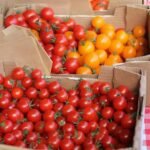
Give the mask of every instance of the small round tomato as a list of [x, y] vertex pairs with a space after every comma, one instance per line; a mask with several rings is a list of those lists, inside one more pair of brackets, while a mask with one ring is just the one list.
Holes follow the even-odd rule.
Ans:
[[40, 122], [36, 122], [34, 128], [35, 131], [39, 133], [43, 133], [44, 129], [44, 121], [38, 121]]
[[31, 87], [33, 82], [31, 78], [29, 77], [24, 77], [21, 82], [23, 87], [26, 88], [27, 88]]
[[68, 27], [69, 30], [73, 30], [76, 23], [74, 19], [72, 18], [67, 18], [64, 20], [64, 24]]
[[102, 144], [105, 148], [109, 146], [113, 146], [114, 142], [114, 140], [112, 136], [106, 135], [102, 140]]
[[79, 83], [78, 87], [80, 91], [83, 89], [87, 89], [85, 88], [89, 89], [90, 87], [90, 82], [87, 80], [81, 80]]
[[85, 38], [85, 34], [84, 27], [80, 25], [75, 25], [73, 30], [75, 38], [78, 40], [84, 39]]
[[128, 129], [133, 128], [135, 126], [135, 122], [136, 120], [132, 117], [135, 117], [127, 114], [125, 114], [122, 119], [121, 122], [122, 127]]
[[59, 137], [52, 136], [48, 137], [48, 140], [47, 141], [51, 148], [56, 149], [58, 149], [60, 144], [60, 140], [61, 141]]
[[92, 21], [92, 26], [96, 29], [100, 29], [105, 23], [104, 19], [101, 17], [99, 16], [97, 16], [93, 18]]
[[80, 121], [78, 125], [77, 124], [77, 128], [80, 132], [81, 131], [86, 134], [87, 133], [90, 131], [90, 127], [88, 122], [86, 121]]
[[79, 59], [73, 58], [68, 58], [65, 63], [64, 65], [68, 72], [71, 73], [76, 73], [76, 71], [79, 67], [80, 66], [78, 60]]
[[80, 54], [83, 55], [90, 54], [88, 53], [94, 52], [95, 48], [93, 43], [91, 41], [87, 40], [83, 40], [79, 42], [78, 49]]
[[27, 118], [29, 121], [36, 122], [41, 120], [41, 113], [36, 109], [30, 109], [27, 114]]
[[44, 131], [48, 133], [52, 133], [57, 130], [58, 126], [55, 121], [46, 121], [44, 127]]
[[128, 102], [126, 107], [125, 110], [127, 113], [133, 113], [137, 111], [137, 103], [135, 102]]
[[13, 88], [11, 93], [13, 98], [18, 99], [20, 99], [23, 95], [23, 90], [22, 89], [18, 87], [15, 87]]
[[21, 80], [25, 77], [25, 73], [23, 69], [20, 67], [15, 67], [17, 68], [13, 69], [12, 74], [13, 79], [17, 80]]
[[81, 97], [78, 104], [80, 108], [82, 108], [91, 107], [92, 106], [92, 102], [91, 98], [87, 97], [83, 97], [82, 99]]
[[80, 112], [74, 111], [72, 113], [67, 115], [67, 121], [71, 123], [74, 123], [78, 121], [80, 116], [79, 113]]
[[72, 140], [68, 139], [62, 139], [60, 143], [60, 146], [61, 150], [74, 150], [74, 144]]
[[127, 104], [127, 100], [122, 96], [117, 96], [119, 97], [114, 98], [113, 103], [113, 107], [117, 110], [124, 110], [126, 108]]
[[4, 84], [3, 82], [4, 87], [8, 89], [12, 89], [15, 85], [15, 81], [9, 77], [5, 77], [4, 80]]
[[105, 119], [101, 119], [99, 122], [99, 128], [107, 128], [108, 126], [109, 121]]
[[58, 56], [63, 57], [65, 54], [67, 49], [65, 45], [63, 44], [56, 44], [53, 51], [53, 54]]
[[83, 132], [79, 131], [75, 131], [75, 132], [72, 139], [73, 139], [73, 141], [76, 145], [80, 145], [84, 142], [85, 138], [85, 136]]
[[29, 99], [33, 99], [37, 98], [38, 93], [37, 92], [36, 88], [32, 87], [29, 87], [26, 91], [26, 95]]
[[31, 132], [27, 135], [26, 139], [28, 143], [32, 142], [36, 142], [38, 138], [38, 136], [36, 132]]
[[136, 49], [134, 47], [130, 46], [125, 46], [123, 50], [123, 51], [122, 55], [124, 59], [132, 58], [136, 57]]
[[51, 72], [55, 74], [58, 74], [62, 72], [63, 70], [63, 66], [62, 62], [57, 61], [53, 61], [52, 69]]
[[23, 138], [23, 134], [21, 130], [15, 130], [11, 133], [15, 136], [16, 140], [22, 140]]
[[43, 117], [44, 121], [53, 121], [55, 117], [55, 112], [51, 110], [48, 110], [43, 113]]
[[124, 85], [120, 85], [120, 86], [116, 88], [120, 91], [121, 95], [125, 96], [128, 91], [129, 91], [128, 87]]
[[53, 38], [51, 41], [51, 43], [59, 44], [63, 44], [67, 46], [68, 45], [68, 41], [65, 35], [63, 34], [55, 34], [54, 40]]
[[128, 34], [123, 30], [118, 30], [116, 33], [115, 38], [119, 40], [124, 44], [126, 44], [128, 41]]
[[61, 87], [58, 81], [53, 81], [48, 84], [48, 88], [50, 93], [53, 94], [57, 91], [59, 91]]
[[51, 110], [53, 106], [51, 100], [47, 98], [40, 100], [39, 104], [40, 110], [46, 112], [44, 111]]
[[105, 82], [103, 83], [102, 83], [99, 90], [100, 94], [106, 94], [111, 90], [111, 86], [110, 83], [106, 82]]
[[18, 109], [14, 108], [12, 110], [11, 108], [8, 112], [8, 116], [9, 120], [13, 121], [11, 122], [16, 122], [20, 120], [21, 118], [22, 120], [21, 115], [21, 113]]
[[89, 54], [85, 55], [84, 60], [84, 64], [85, 64], [91, 68], [93, 69], [98, 67], [100, 64], [99, 58], [96, 52], [90, 52], [92, 53], [87, 53]]
[[4, 143], [8, 145], [12, 145], [15, 144], [16, 140], [15, 136], [11, 133], [6, 133], [4, 137]]
[[83, 111], [83, 119], [86, 121], [97, 121], [98, 119], [98, 117], [96, 111], [91, 107], [86, 107]]
[[3, 133], [10, 133], [13, 129], [13, 125], [12, 121], [8, 120], [2, 120], [4, 121], [0, 121], [0, 131]]
[[108, 56], [107, 52], [104, 50], [97, 50], [95, 51], [98, 56], [100, 63], [101, 64], [103, 64], [107, 58]]
[[105, 107], [110, 105], [110, 102], [107, 96], [105, 95], [99, 97], [99, 102], [100, 106]]
[[101, 114], [102, 112], [102, 117], [106, 119], [111, 119], [113, 116], [114, 111], [112, 107], [105, 107], [103, 108]]
[[145, 35], [146, 31], [144, 26], [143, 26], [137, 25], [139, 26], [135, 26], [133, 30], [133, 34], [136, 38], [143, 37]]
[[62, 89], [63, 90], [60, 90], [56, 97], [57, 97], [58, 101], [61, 102], [66, 102], [68, 99], [68, 95], [66, 91]]
[[111, 45], [111, 41], [109, 37], [108, 36], [104, 34], [100, 34], [99, 36], [98, 34], [95, 45], [97, 49], [107, 50], [110, 46]]
[[72, 106], [74, 105], [68, 104], [66, 106], [65, 104], [63, 108], [62, 109], [62, 113], [65, 117], [66, 116], [69, 114], [71, 114], [71, 112], [72, 112], [76, 109]]
[[63, 132], [65, 133], [69, 133], [74, 134], [75, 130], [75, 129], [74, 125], [70, 123], [66, 123], [63, 127]]
[[113, 122], [109, 122], [107, 127], [108, 131], [110, 134], [114, 134], [117, 126], [117, 123]]
[[30, 9], [25, 10], [23, 13], [23, 17], [24, 15], [26, 22], [30, 17], [35, 16], [38, 14], [34, 11], [36, 10]]
[[58, 24], [62, 23], [62, 19], [58, 17], [53, 17], [52, 19], [51, 17], [50, 24], [53, 25], [60, 25]]
[[20, 125], [19, 129], [25, 133], [23, 134], [27, 134], [33, 130], [33, 123], [31, 122], [24, 122]]
[[44, 88], [40, 90], [39, 93], [39, 98], [44, 99], [44, 98], [48, 98], [49, 96], [49, 92], [47, 88]]
[[88, 67], [84, 66], [80, 67], [79, 67], [76, 72], [76, 74], [80, 74], [85, 75], [92, 74], [92, 70]]
[[9, 107], [10, 103], [10, 99], [8, 97], [2, 96], [0, 99], [0, 108], [5, 109]]
[[28, 112], [30, 108], [30, 103], [29, 105], [30, 100], [27, 98], [21, 98], [17, 103], [16, 107], [23, 113], [27, 113]]
[[14, 15], [8, 15], [10, 16], [6, 17], [4, 21], [5, 27], [7, 27], [11, 25], [17, 25], [18, 23], [17, 17]]
[[118, 111], [114, 112], [114, 113], [113, 117], [115, 122], [120, 123], [125, 114], [123, 111]]
[[[69, 96], [68, 101], [68, 103], [75, 107], [77, 107], [79, 102], [79, 97], [75, 95], [71, 95], [73, 96]], [[69, 93], [68, 92], [68, 94], [69, 94]]]
[[56, 30], [56, 33], [61, 34], [63, 34], [68, 31], [68, 27], [63, 23], [62, 23], [58, 25], [57, 24], [56, 29], [54, 27], [54, 30]]
[[54, 13], [52, 9], [48, 7], [46, 7], [42, 9], [40, 13], [41, 17], [46, 20], [48, 20], [48, 21], [52, 19], [54, 15]]
[[43, 73], [42, 72], [42, 71], [38, 69], [34, 69], [31, 74], [32, 78], [36, 80], [37, 79], [42, 78]]
[[45, 79], [39, 78], [41, 79], [37, 79], [34, 83], [34, 87], [39, 90], [45, 88], [46, 87], [46, 83]]

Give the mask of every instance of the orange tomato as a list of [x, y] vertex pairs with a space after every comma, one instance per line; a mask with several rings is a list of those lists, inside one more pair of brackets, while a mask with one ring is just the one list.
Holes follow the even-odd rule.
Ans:
[[107, 54], [108, 55], [106, 51], [104, 50], [97, 50], [95, 51], [99, 58], [100, 64], [103, 64], [107, 58]]
[[100, 63], [98, 55], [97, 56], [96, 52], [92, 52], [88, 54], [84, 57], [84, 64], [85, 64], [93, 69], [93, 68], [97, 68], [98, 67]]
[[80, 58], [80, 54], [78, 52], [74, 51], [69, 51], [67, 55], [67, 58], [75, 58], [79, 60]]
[[80, 67], [79, 67], [76, 72], [76, 74], [84, 74], [84, 75], [88, 74], [92, 74], [92, 70], [88, 67], [84, 66]]
[[87, 30], [85, 33], [85, 39], [88, 40], [92, 41], [93, 43], [95, 41], [97, 36], [96, 32], [91, 30]]
[[100, 28], [101, 33], [108, 31], [106, 30], [111, 30], [115, 31], [115, 27], [113, 25], [109, 24], [107, 24], [107, 23], [103, 25], [101, 29]]
[[128, 40], [128, 38], [129, 38], [127, 33], [126, 32], [122, 30], [118, 30], [116, 33], [115, 38], [119, 40], [124, 44], [126, 44]]
[[132, 46], [125, 46], [125, 47], [122, 54], [123, 58], [128, 59], [126, 58], [131, 58], [136, 57], [136, 49]]
[[139, 25], [135, 27], [134, 27], [133, 31], [133, 35], [137, 38], [142, 37], [145, 35], [146, 31], [144, 26], [140, 25]]
[[91, 41], [87, 40], [83, 41], [80, 41], [79, 43], [78, 50], [81, 55], [85, 55], [94, 51], [95, 50], [95, 46], [94, 45]]
[[31, 31], [34, 37], [39, 41], [40, 39], [39, 32], [33, 29]]
[[80, 56], [79, 61], [80, 66], [84, 65], [84, 60], [85, 54], [84, 56]]
[[105, 21], [102, 17], [98, 16], [97, 16], [93, 18], [91, 22], [93, 27], [97, 28], [95, 29], [100, 29], [105, 23]]
[[116, 39], [112, 41], [110, 47], [109, 48], [109, 52], [112, 54], [121, 54], [123, 50], [124, 46], [122, 43], [123, 42], [119, 42], [121, 41]]
[[106, 35], [111, 39], [113, 39], [115, 36], [115, 31], [113, 30], [107, 30], [103, 32], [100, 32]]
[[72, 31], [67, 31], [66, 33], [65, 31], [65, 36], [67, 39], [68, 40], [74, 40], [74, 35]]
[[103, 34], [99, 34], [97, 37], [95, 45], [97, 49], [101, 49], [106, 50], [110, 47], [111, 44], [111, 40], [110, 39], [107, 35]]
[[134, 47], [136, 49], [137, 49], [141, 46], [138, 44], [140, 44], [136, 38], [135, 37], [131, 37], [130, 35], [129, 41], [128, 39], [127, 45]]
[[137, 40], [139, 44], [139, 46], [146, 47], [148, 46], [148, 42], [146, 38], [142, 37], [138, 38], [137, 39]]
[[101, 68], [99, 65], [98, 67], [93, 70], [96, 74], [100, 74]]
[[114, 64], [123, 62], [122, 58], [118, 55], [110, 55], [106, 60], [104, 64], [104, 65], [111, 66]]

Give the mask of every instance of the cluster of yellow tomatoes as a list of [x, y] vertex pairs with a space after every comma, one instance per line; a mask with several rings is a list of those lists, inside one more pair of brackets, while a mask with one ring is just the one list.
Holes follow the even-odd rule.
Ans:
[[106, 23], [104, 19], [102, 17], [98, 16], [94, 18], [93, 18], [91, 22], [91, 26], [92, 25], [90, 29], [86, 31], [85, 35], [85, 39], [79, 41], [78, 47], [78, 51], [70, 51], [67, 56], [68, 57], [78, 58], [80, 62], [81, 67], [78, 68], [76, 72], [78, 74], [86, 74], [99, 73], [100, 71], [100, 65], [106, 65], [110, 66], [114, 64], [123, 62], [126, 59], [132, 58], [144, 55], [144, 53], [147, 49], [147, 41], [145, 37], [146, 32], [144, 27], [140, 25], [136, 26], [131, 33], [127, 33], [124, 29], [118, 29], [116, 30], [114, 26], [111, 24]]

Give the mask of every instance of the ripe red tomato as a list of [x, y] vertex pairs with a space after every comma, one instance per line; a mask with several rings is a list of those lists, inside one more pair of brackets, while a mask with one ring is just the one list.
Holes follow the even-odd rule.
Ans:
[[0, 99], [0, 108], [5, 109], [9, 107], [10, 103], [10, 99], [9, 98], [2, 95], [2, 97]]
[[107, 128], [109, 133], [113, 135], [115, 132], [117, 125], [117, 123], [113, 122], [109, 122]]
[[23, 132], [25, 135], [32, 131], [33, 131], [33, 129], [34, 127], [32, 122], [23, 122], [22, 125], [21, 123], [19, 128], [22, 132], [23, 130]]
[[[68, 101], [68, 103], [74, 106], [75, 107], [77, 107], [79, 102], [79, 97], [75, 95], [71, 95], [73, 96], [69, 96]], [[69, 93], [68, 92], [68, 94], [69, 94]]]
[[15, 67], [17, 68], [13, 69], [12, 74], [12, 78], [16, 80], [21, 80], [25, 77], [25, 73], [23, 69], [20, 67]]
[[35, 142], [37, 141], [38, 137], [37, 133], [33, 132], [30, 132], [26, 137], [26, 139], [28, 143]]
[[39, 90], [45, 88], [46, 87], [46, 83], [45, 79], [39, 78], [41, 79], [37, 79], [34, 83], [34, 87]]
[[23, 138], [23, 134], [21, 130], [15, 130], [11, 133], [15, 136], [16, 140], [22, 140]]
[[83, 119], [86, 121], [97, 121], [98, 119], [97, 113], [96, 112], [93, 108], [89, 107], [86, 107], [83, 111]]
[[18, 87], [15, 87], [13, 88], [11, 93], [13, 98], [18, 99], [20, 99], [23, 95], [23, 90], [22, 89]]
[[37, 98], [38, 93], [37, 92], [36, 88], [32, 87], [29, 87], [26, 91], [26, 95], [29, 99], [33, 99]]
[[30, 100], [28, 98], [24, 98], [24, 97], [20, 99], [17, 103], [16, 107], [23, 113], [27, 113], [29, 111], [30, 107]]
[[128, 91], [125, 96], [126, 98], [129, 102], [133, 102], [137, 103], [138, 101], [138, 96], [134, 95], [131, 91]]
[[95, 121], [90, 121], [89, 123], [90, 131], [95, 131], [95, 130], [99, 128], [97, 127], [99, 127], [97, 122]]
[[[52, 29], [45, 29], [47, 30], [42, 30], [40, 33], [40, 37], [43, 43], [46, 44], [50, 44], [51, 41], [54, 37], [54, 33]], [[47, 48], [47, 47], [46, 46], [46, 48]]]
[[64, 22], [64, 23], [68, 28], [68, 30], [73, 30], [76, 23], [74, 19], [70, 18], [67, 18]]
[[14, 80], [9, 77], [5, 77], [4, 80], [4, 84], [3, 82], [4, 87], [8, 89], [12, 89], [15, 85], [16, 84]]
[[133, 118], [134, 117], [128, 114], [125, 114], [122, 119], [121, 122], [122, 127], [126, 129], [129, 129], [134, 127], [135, 125], [135, 119]]
[[63, 23], [62, 23], [56, 26], [56, 33], [60, 34], [64, 34], [67, 30], [68, 32], [68, 26]]
[[4, 77], [1, 73], [0, 75], [0, 84], [2, 84], [4, 80]]
[[113, 103], [113, 107], [117, 110], [124, 110], [126, 108], [127, 104], [127, 103], [126, 99], [122, 96], [117, 96], [119, 97], [114, 98]]
[[41, 70], [37, 69], [34, 69], [31, 74], [31, 77], [36, 80], [37, 79], [42, 78], [43, 72], [42, 74]]
[[18, 23], [18, 21], [15, 15], [8, 15], [10, 16], [6, 17], [4, 21], [5, 27], [7, 27], [11, 25], [17, 25]]
[[72, 58], [68, 58], [65, 63], [64, 65], [68, 72], [73, 74], [74, 73], [75, 73], [77, 69], [78, 69], [80, 65], [79, 64], [78, 59]]
[[48, 140], [47, 141], [51, 148], [56, 149], [58, 149], [60, 144], [60, 140], [61, 141], [59, 137], [52, 136], [48, 137]]
[[53, 51], [53, 54], [58, 56], [63, 57], [65, 54], [67, 49], [65, 45], [63, 44], [56, 44]]
[[75, 107], [74, 109], [73, 105], [69, 104], [65, 105], [64, 106], [62, 109], [62, 113], [64, 116], [68, 116], [66, 115], [73, 113], [71, 112], [75, 111]]
[[60, 146], [61, 150], [74, 150], [74, 144], [72, 140], [70, 139], [62, 139], [60, 143]]
[[94, 94], [98, 94], [100, 89], [101, 82], [99, 81], [95, 82], [91, 85], [92, 91], [93, 89]]
[[52, 55], [52, 58], [51, 58], [53, 62], [61, 62], [62, 61], [62, 57], [56, 55]]
[[85, 88], [90, 88], [90, 82], [87, 80], [82, 80], [80, 81], [78, 86], [79, 90], [81, 90]]
[[105, 107], [103, 108], [101, 114], [102, 112], [102, 117], [106, 119], [111, 119], [113, 116], [114, 111], [112, 107]]
[[62, 23], [62, 19], [57, 17], [53, 17], [50, 21], [50, 24], [54, 26], [55, 25], [56, 26]]
[[30, 77], [26, 77], [22, 79], [21, 83], [24, 88], [28, 88], [32, 86], [33, 82], [31, 78]]
[[27, 21], [30, 28], [35, 30], [40, 31], [41, 27], [41, 23], [42, 25], [40, 17], [37, 15], [35, 16], [31, 16]]
[[73, 141], [76, 145], [80, 145], [84, 142], [85, 138], [85, 136], [83, 132], [81, 131], [75, 131], [75, 132], [72, 139]]
[[61, 111], [64, 105], [65, 104], [59, 102], [55, 104], [53, 108], [54, 111], [59, 113], [59, 111]]
[[73, 30], [75, 38], [78, 40], [84, 39], [85, 38], [85, 34], [84, 27], [80, 25], [75, 25]]
[[109, 106], [110, 106], [110, 102], [107, 96], [105, 95], [99, 97], [99, 102], [100, 106], [104, 107]]
[[125, 96], [128, 91], [129, 91], [128, 87], [124, 85], [120, 85], [117, 89], [120, 91], [121, 95]]
[[2, 120], [4, 121], [0, 121], [0, 132], [3, 133], [10, 133], [13, 129], [13, 125], [12, 121], [8, 120]]
[[24, 17], [26, 21], [30, 18], [30, 17], [35, 16], [38, 14], [32, 9], [28, 9], [24, 11], [23, 14]]
[[47, 88], [44, 88], [40, 90], [39, 93], [39, 98], [44, 99], [44, 98], [48, 98], [49, 96], [49, 92]]
[[63, 132], [65, 133], [69, 133], [74, 134], [75, 130], [75, 129], [74, 125], [70, 123], [66, 123], [63, 127]]
[[79, 103], [78, 103], [80, 108], [82, 108], [91, 107], [92, 105], [92, 100], [90, 99], [87, 98], [89, 97], [82, 97], [84, 98], [80, 98]]
[[68, 50], [72, 50], [77, 48], [77, 41], [73, 39], [74, 40], [70, 40], [68, 44]]
[[21, 148], [26, 148], [27, 145], [25, 144], [26, 143], [20, 140], [18, 140], [16, 141], [14, 146]]
[[53, 105], [50, 99], [46, 98], [41, 100], [40, 100], [39, 104], [40, 110], [46, 112], [44, 111], [51, 110], [53, 106]]
[[78, 112], [77, 111], [73, 111], [71, 114], [67, 115], [67, 121], [71, 123], [74, 123], [78, 121], [80, 116]]
[[16, 140], [15, 136], [11, 133], [6, 133], [4, 136], [4, 143], [10, 145], [11, 145], [15, 144]]
[[108, 130], [105, 128], [100, 128], [100, 129], [96, 135], [95, 138], [96, 142], [102, 141], [104, 137], [108, 135]]
[[54, 15], [54, 13], [53, 9], [49, 8], [50, 7], [46, 7], [42, 9], [40, 14], [42, 18], [48, 21], [52, 19]]
[[47, 53], [52, 52], [54, 48], [54, 45], [50, 44], [46, 44], [45, 46], [44, 44], [44, 48]]
[[52, 69], [51, 72], [55, 74], [58, 74], [62, 72], [63, 70], [63, 66], [62, 62], [57, 61], [53, 61]]
[[13, 121], [11, 122], [16, 122], [22, 119], [21, 114], [21, 113], [18, 109], [14, 108], [12, 110], [11, 108], [8, 112], [8, 116], [9, 120]]
[[48, 88], [50, 93], [53, 94], [57, 91], [59, 91], [61, 87], [58, 81], [53, 81], [48, 84]]
[[116, 97], [121, 96], [121, 94], [119, 90], [115, 89], [111, 89], [108, 93], [108, 97], [110, 100], [114, 100]]
[[68, 95], [66, 91], [62, 89], [63, 90], [60, 90], [56, 97], [57, 98], [59, 102], [66, 102], [68, 99]]
[[125, 114], [123, 111], [116, 111], [115, 113], [114, 111], [114, 116], [113, 117], [115, 122], [120, 123]]
[[30, 109], [27, 114], [27, 119], [32, 122], [37, 122], [41, 120], [41, 114], [39, 110], [35, 109]]
[[114, 141], [113, 137], [108, 135], [106, 135], [102, 140], [102, 144], [105, 148], [110, 146], [110, 147], [114, 145], [115, 144]]
[[88, 122], [86, 121], [80, 121], [77, 127], [78, 130], [81, 131], [86, 134], [87, 133], [90, 131], [90, 126]]
[[34, 128], [35, 131], [39, 133], [43, 133], [44, 131], [44, 121], [38, 121], [40, 122], [36, 122]]
[[23, 14], [15, 14], [15, 16], [17, 19], [18, 23], [26, 22], [25, 21], [25, 16], [24, 18]]
[[85, 88], [80, 91], [80, 96], [83, 97], [92, 98], [93, 94], [94, 96], [92, 89], [90, 88]]
[[79, 92], [75, 89], [71, 89], [68, 91], [68, 95], [71, 96], [78, 96]]
[[101, 119], [99, 122], [99, 128], [107, 128], [109, 123], [109, 121], [105, 119]]
[[63, 44], [67, 46], [68, 45], [68, 41], [65, 35], [63, 34], [55, 34], [55, 38], [51, 40], [51, 43], [59, 44]]
[[110, 83], [105, 82], [101, 84], [99, 92], [101, 93], [99, 94], [106, 94], [111, 90], [111, 86]]
[[58, 126], [55, 121], [46, 121], [44, 127], [44, 131], [48, 133], [52, 133], [57, 130]]
[[135, 113], [137, 110], [137, 106], [138, 104], [134, 102], [128, 102], [126, 107], [125, 110], [127, 113]]
[[51, 110], [48, 110], [44, 112], [43, 117], [44, 121], [53, 121], [55, 117], [55, 112]]

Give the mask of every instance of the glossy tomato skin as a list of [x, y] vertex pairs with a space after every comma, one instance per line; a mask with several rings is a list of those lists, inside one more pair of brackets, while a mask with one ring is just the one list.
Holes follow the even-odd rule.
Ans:
[[74, 19], [70, 18], [67, 18], [64, 23], [68, 28], [69, 30], [73, 30], [75, 26], [76, 23]]
[[34, 99], [37, 98], [38, 93], [37, 92], [36, 88], [32, 87], [30, 87], [26, 90], [25, 94], [26, 92], [26, 96], [30, 99]]
[[50, 93], [53, 94], [58, 91], [59, 91], [61, 87], [58, 81], [54, 81], [52, 82], [51, 82], [48, 84], [48, 88]]
[[32, 86], [33, 82], [31, 78], [30, 77], [27, 77], [23, 78], [21, 82], [23, 87], [26, 88], [28, 88]]
[[54, 136], [50, 136], [48, 139], [48, 144], [54, 149], [58, 149], [60, 144], [60, 140], [61, 142], [60, 138], [56, 136], [57, 137]]
[[9, 107], [10, 103], [10, 99], [7, 97], [2, 96], [0, 99], [0, 108], [5, 109]]
[[61, 102], [66, 102], [68, 99], [68, 95], [66, 91], [62, 89], [63, 90], [60, 90], [56, 97], [57, 97], [58, 101]]
[[52, 133], [57, 130], [58, 126], [55, 121], [47, 121], [45, 122], [44, 131], [48, 133]]
[[127, 103], [126, 99], [122, 96], [120, 96], [116, 97], [113, 101], [113, 107], [117, 110], [124, 110], [126, 108], [127, 104]]
[[68, 32], [68, 26], [63, 23], [62, 23], [58, 25], [57, 26], [56, 33], [60, 34], [64, 34], [67, 30]]
[[72, 140], [68, 139], [63, 139], [62, 141], [61, 139], [60, 146], [61, 150], [74, 150], [74, 144]]
[[31, 77], [36, 80], [37, 79], [38, 79], [42, 78], [43, 72], [42, 74], [41, 70], [38, 69], [34, 69], [31, 74]]
[[100, 87], [100, 91], [99, 89], [100, 94], [106, 94], [110, 91], [111, 87], [110, 83], [105, 83], [107, 82], [103, 83], [102, 83]]
[[73, 111], [71, 114], [67, 115], [67, 121], [71, 123], [73, 123], [77, 122], [80, 116], [78, 112], [77, 111]]
[[79, 59], [72, 58], [68, 58], [65, 63], [64, 65], [68, 72], [72, 74], [76, 72], [76, 71], [79, 67], [80, 66], [78, 60]]
[[24, 17], [26, 21], [30, 18], [30, 17], [35, 16], [38, 14], [32, 9], [28, 9], [24, 11], [23, 14]]
[[37, 79], [34, 84], [34, 87], [39, 90], [45, 88], [46, 87], [46, 83], [45, 79], [44, 79], [40, 78], [42, 79]]
[[9, 145], [13, 145], [14, 144], [16, 140], [15, 136], [11, 133], [7, 133], [6, 135], [5, 133], [4, 139], [4, 143]]
[[6, 27], [7, 27], [14, 24], [15, 25], [19, 24], [18, 23], [17, 19], [15, 15], [11, 15], [7, 17], [6, 17], [4, 22], [5, 26]]
[[42, 9], [40, 14], [43, 19], [48, 20], [48, 21], [52, 19], [54, 15], [54, 13], [52, 9], [48, 7], [46, 7]]
[[85, 37], [84, 27], [80, 25], [75, 25], [73, 30], [75, 38], [78, 40], [84, 39]]
[[68, 41], [64, 34], [55, 34], [55, 36], [54, 40], [51, 41], [51, 43], [59, 44], [63, 44], [67, 46], [68, 45]]
[[100, 106], [105, 107], [110, 105], [110, 101], [106, 95], [101, 96], [99, 98], [99, 102]]
[[36, 109], [30, 109], [27, 114], [27, 119], [32, 122], [36, 122], [41, 120], [41, 113]]
[[12, 121], [8, 120], [4, 120], [0, 122], [0, 132], [3, 133], [10, 133], [13, 129], [13, 125]]
[[19, 128], [20, 130], [24, 132], [28, 132], [28, 133], [32, 131], [34, 127], [32, 122], [25, 122], [21, 124]]
[[114, 100], [116, 97], [121, 96], [121, 94], [119, 90], [115, 89], [111, 89], [108, 93], [108, 97], [110, 100]]
[[86, 134], [87, 133], [90, 131], [90, 127], [88, 122], [86, 121], [80, 121], [77, 127], [78, 130], [81, 131]]
[[125, 85], [121, 85], [117, 88], [123, 96], [125, 96], [129, 90], [128, 87], [124, 86]]
[[67, 49], [65, 45], [63, 44], [56, 44], [53, 51], [53, 54], [58, 56], [63, 57], [64, 56]]
[[73, 137], [73, 141], [76, 145], [80, 145], [84, 142], [85, 138], [85, 137], [84, 133], [80, 131], [76, 131]]
[[15, 67], [17, 68], [13, 69], [12, 74], [12, 78], [16, 80], [21, 80], [25, 77], [25, 73], [23, 69], [20, 67]]
[[103, 107], [101, 114], [102, 112], [102, 117], [106, 119], [111, 119], [113, 116], [114, 111], [112, 107], [105, 107], [104, 109]]
[[49, 121], [47, 120], [52, 121], [53, 121], [55, 116], [55, 112], [52, 110], [48, 110], [44, 112], [43, 117], [44, 121]]
[[13, 88], [11, 93], [13, 98], [18, 99], [20, 99], [23, 95], [23, 90], [22, 89], [18, 87], [15, 87]]
[[120, 123], [125, 114], [124, 111], [118, 111], [114, 112], [114, 113], [113, 117], [115, 122]]
[[40, 110], [44, 112], [48, 110], [51, 110], [53, 107], [53, 105], [50, 99], [46, 98], [41, 100], [40, 100], [39, 104]]

